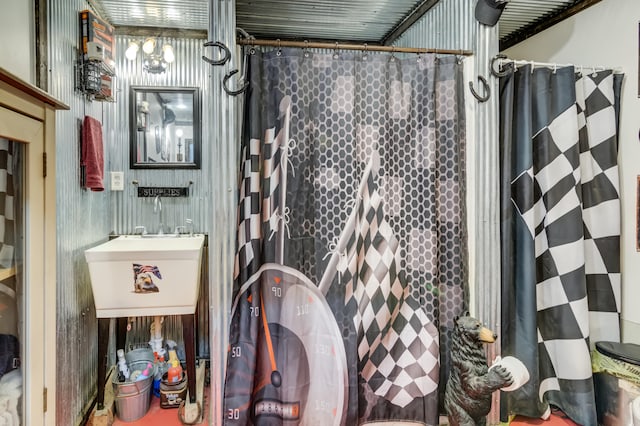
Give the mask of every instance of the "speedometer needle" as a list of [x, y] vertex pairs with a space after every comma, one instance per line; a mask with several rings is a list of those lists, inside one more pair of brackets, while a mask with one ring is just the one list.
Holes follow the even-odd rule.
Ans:
[[265, 333], [265, 338], [270, 361], [272, 370], [271, 377], [271, 382], [275, 387], [279, 387], [281, 384], [281, 378], [280, 374], [277, 369], [276, 361], [273, 346], [272, 340], [264, 306], [264, 300], [261, 292], [261, 313], [263, 321], [263, 326]]

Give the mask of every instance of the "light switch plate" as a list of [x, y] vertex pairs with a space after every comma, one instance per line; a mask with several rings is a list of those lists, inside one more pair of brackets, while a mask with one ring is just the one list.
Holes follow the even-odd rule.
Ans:
[[112, 172], [111, 173], [111, 190], [114, 191], [123, 191], [124, 187], [124, 175], [122, 171], [118, 172], [114, 171]]

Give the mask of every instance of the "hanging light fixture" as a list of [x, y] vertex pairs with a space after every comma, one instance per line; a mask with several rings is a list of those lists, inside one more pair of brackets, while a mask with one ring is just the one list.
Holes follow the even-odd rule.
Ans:
[[[175, 56], [173, 48], [170, 44], [166, 43], [161, 48], [157, 48], [160, 46], [157, 39], [153, 37], [149, 37], [142, 42], [142, 59], [143, 69], [150, 73], [161, 73], [165, 71], [170, 63], [174, 62]], [[136, 42], [130, 42], [126, 51], [125, 52], [125, 57], [131, 61], [135, 60], [140, 49], [140, 43]]]
[[128, 60], [132, 61], [136, 58], [139, 47], [138, 43], [134, 42], [129, 42], [128, 47], [125, 52], [125, 56]]
[[153, 53], [155, 49], [156, 46], [156, 42], [155, 38], [147, 38], [143, 44], [142, 46], [143, 52], [149, 55]]
[[172, 63], [175, 59], [174, 52], [172, 46], [169, 44], [165, 44], [162, 49], [163, 53], [163, 57], [164, 61], [168, 63]]

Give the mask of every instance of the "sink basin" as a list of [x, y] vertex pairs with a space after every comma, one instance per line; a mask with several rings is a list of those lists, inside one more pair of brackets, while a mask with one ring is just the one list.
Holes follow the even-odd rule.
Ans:
[[85, 251], [85, 257], [88, 263], [96, 311], [98, 318], [111, 317], [172, 315], [190, 314], [195, 312], [198, 299], [204, 235], [197, 234], [190, 236], [172, 236], [147, 238], [136, 235], [121, 236]]

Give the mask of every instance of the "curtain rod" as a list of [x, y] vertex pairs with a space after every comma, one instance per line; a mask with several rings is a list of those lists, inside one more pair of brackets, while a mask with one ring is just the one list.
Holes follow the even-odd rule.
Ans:
[[587, 66], [572, 64], [547, 63], [525, 60], [518, 60], [506, 58], [497, 58], [499, 67], [509, 63], [513, 63], [516, 67], [520, 65], [531, 65], [535, 68], [536, 67], [543, 67], [555, 69], [563, 67], [569, 67], [571, 66], [578, 70], [582, 73], [583, 70], [592, 70], [592, 72], [604, 71], [608, 69], [612, 70], [615, 73], [623, 71], [622, 67]]
[[254, 39], [240, 38], [236, 41], [239, 45], [260, 46], [283, 47], [308, 48], [347, 50], [376, 51], [385, 52], [410, 53], [424, 53], [447, 54], [452, 54], [466, 56], [474, 55], [472, 51], [459, 49], [458, 50], [448, 49], [420, 48], [402, 47], [378, 45], [358, 44], [334, 42], [336, 43], [324, 42], [294, 41], [287, 41], [264, 39]]

